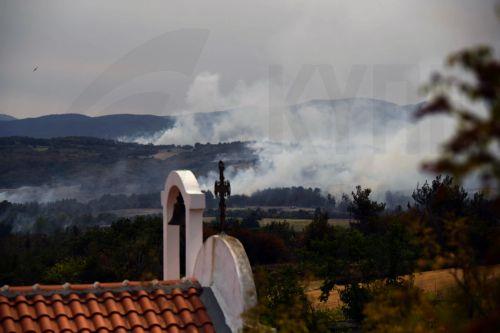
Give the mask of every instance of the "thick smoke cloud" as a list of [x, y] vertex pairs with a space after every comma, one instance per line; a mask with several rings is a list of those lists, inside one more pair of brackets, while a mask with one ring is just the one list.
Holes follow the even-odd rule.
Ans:
[[[409, 191], [426, 178], [419, 170], [420, 162], [436, 154], [438, 145], [450, 133], [451, 125], [442, 120], [415, 122], [412, 115], [417, 105], [402, 106], [378, 100], [359, 98], [333, 101], [319, 100], [289, 107], [278, 118], [271, 113], [281, 111], [269, 107], [268, 85], [264, 82], [258, 82], [252, 85], [238, 85], [226, 95], [220, 93], [217, 74], [204, 73], [195, 79], [187, 96], [188, 114], [179, 117], [174, 127], [153, 138], [140, 138], [141, 143], [151, 142], [155, 144], [189, 144], [211, 142], [250, 141], [249, 145], [258, 153], [259, 158], [255, 168], [240, 169], [228, 167], [228, 175], [232, 182], [234, 191], [240, 193], [250, 193], [256, 190], [271, 187], [303, 185], [317, 187], [332, 193], [349, 192], [357, 184], [370, 187], [380, 194], [386, 190]], [[200, 178], [204, 187], [210, 189], [216, 173]], [[230, 110], [209, 118], [206, 114], [196, 114], [204, 110]]]

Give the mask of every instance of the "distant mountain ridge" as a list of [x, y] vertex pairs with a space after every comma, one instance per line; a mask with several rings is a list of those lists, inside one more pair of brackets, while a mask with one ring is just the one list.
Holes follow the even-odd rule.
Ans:
[[9, 121], [16, 120], [16, 118], [12, 116], [4, 114], [0, 114], [0, 121]]
[[50, 115], [34, 118], [18, 119], [4, 122], [0, 122], [0, 137], [15, 136], [25, 136], [37, 138], [47, 138], [73, 136], [78, 136], [93, 137], [107, 139], [116, 139], [123, 136], [140, 135], [148, 135], [171, 127], [175, 123], [175, 119], [171, 117], [164, 117], [152, 115], [139, 115], [127, 114], [109, 115], [94, 117], [78, 114], [59, 114], [55, 115]]
[[[17, 136], [24, 136], [38, 138], [48, 138], [72, 136], [82, 136], [109, 139], [131, 138], [143, 136], [150, 136], [173, 127], [177, 119], [186, 116], [194, 116], [194, 121], [202, 125], [203, 129], [210, 130], [216, 122], [229, 113], [234, 114], [247, 111], [246, 108], [217, 111], [187, 115], [163, 116], [135, 114], [120, 114], [91, 117], [79, 114], [60, 114], [50, 115], [33, 118], [18, 119], [8, 116], [13, 119], [2, 119], [7, 121], [0, 121], [0, 137]], [[313, 100], [290, 106], [289, 111], [292, 117], [297, 116], [298, 111], [310, 107], [332, 114], [344, 110], [350, 111], [349, 116], [354, 122], [365, 122], [366, 117], [373, 117], [376, 123], [384, 124], [388, 121], [409, 121], [412, 114], [422, 104], [408, 105], [399, 105], [385, 101], [367, 98], [350, 98], [335, 100]], [[299, 116], [297, 122], [304, 121]]]
[[372, 120], [374, 125], [383, 125], [390, 121], [403, 122], [411, 121], [416, 110], [423, 106], [423, 102], [415, 104], [401, 105], [382, 100], [367, 98], [346, 98], [348, 99], [328, 100], [313, 100], [303, 103], [291, 106], [290, 110], [293, 114], [302, 109], [310, 107], [314, 108], [323, 112], [330, 112], [348, 111], [350, 120], [354, 123], [364, 122], [368, 119]]

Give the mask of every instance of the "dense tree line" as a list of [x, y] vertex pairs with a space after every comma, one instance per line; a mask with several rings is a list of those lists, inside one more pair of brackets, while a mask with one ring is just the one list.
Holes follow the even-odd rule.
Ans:
[[[97, 226], [84, 228], [72, 227], [62, 230], [57, 230], [50, 234], [41, 232], [21, 233], [14, 233], [0, 224], [0, 257], [0, 284], [20, 285], [37, 283], [90, 282], [97, 280], [102, 281], [114, 281], [126, 279], [140, 280], [161, 278], [162, 266], [162, 217], [150, 216], [119, 220], [106, 227]], [[295, 233], [287, 224], [274, 224], [258, 230], [252, 230], [235, 223], [228, 232], [242, 241], [253, 265], [274, 264], [291, 260], [290, 250]], [[203, 235], [207, 237], [218, 232], [216, 227], [206, 226]]]
[[[34, 202], [20, 203], [0, 202], [0, 223], [10, 227], [14, 232], [27, 231], [37, 228], [48, 233], [73, 226], [83, 227], [97, 225], [108, 225], [119, 218], [113, 211], [125, 209], [162, 208], [158, 192], [149, 193], [128, 195], [122, 194], [116, 195], [106, 194], [97, 199], [84, 202], [73, 199], [68, 199], [45, 203]], [[244, 219], [253, 214], [261, 218], [292, 219], [313, 219], [313, 213], [310, 209], [302, 209], [288, 210], [284, 208], [293, 207], [313, 208], [320, 207], [328, 211], [332, 217], [348, 217], [347, 204], [335, 206], [335, 197], [329, 194], [324, 196], [318, 188], [289, 187], [291, 188], [272, 188], [256, 192], [250, 195], [233, 195], [228, 202], [229, 207], [249, 207], [245, 209], [232, 209], [227, 213], [230, 218]], [[206, 191], [206, 198], [207, 209], [204, 216], [218, 217], [218, 205], [217, 200], [210, 191]], [[254, 208], [258, 206], [271, 206], [275, 208], [264, 209]]]
[[161, 208], [160, 201], [156, 192], [151, 194], [128, 195], [105, 195], [98, 199], [92, 200], [85, 203], [72, 199], [68, 199], [45, 203], [31, 202], [19, 204], [6, 201], [0, 202], [0, 224], [16, 232], [52, 233], [56, 231], [75, 226], [80, 227], [88, 227], [98, 225], [109, 225], [114, 221], [118, 220], [118, 216], [110, 211], [122, 209], [137, 208]]
[[286, 206], [309, 207], [325, 207], [330, 206], [335, 207], [335, 198], [330, 195], [328, 196], [323, 193], [319, 188], [305, 188], [301, 186], [297, 187], [270, 188], [254, 192], [250, 196], [246, 195], [235, 195], [230, 198], [231, 202], [234, 206]]

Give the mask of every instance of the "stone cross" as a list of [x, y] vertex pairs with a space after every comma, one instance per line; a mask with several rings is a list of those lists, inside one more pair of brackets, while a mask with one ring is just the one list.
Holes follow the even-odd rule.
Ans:
[[214, 188], [214, 192], [215, 196], [219, 198], [219, 202], [220, 224], [220, 231], [224, 233], [225, 224], [226, 210], [226, 206], [225, 202], [226, 198], [230, 196], [230, 185], [229, 181], [225, 180], [224, 175], [224, 169], [225, 169], [223, 161], [219, 161], [218, 165], [219, 169], [219, 180], [215, 182]]

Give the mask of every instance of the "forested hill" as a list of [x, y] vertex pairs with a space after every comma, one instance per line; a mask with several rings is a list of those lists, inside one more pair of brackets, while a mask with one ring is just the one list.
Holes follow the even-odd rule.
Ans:
[[[72, 226], [85, 227], [96, 225], [108, 225], [117, 220], [119, 216], [143, 215], [158, 214], [161, 210], [160, 195], [159, 191], [151, 193], [126, 195], [124, 194], [114, 195], [107, 194], [84, 203], [74, 199], [67, 199], [44, 203], [35, 202], [19, 203], [12, 203], [0, 200], [0, 229], [7, 227], [14, 232], [32, 231], [37, 232], [49, 233]], [[249, 196], [235, 195], [231, 196], [228, 201], [228, 218], [246, 218], [255, 210], [254, 205], [259, 202], [261, 206], [268, 206], [257, 210], [257, 217], [287, 217], [312, 218], [313, 208], [323, 207], [338, 216], [346, 212], [347, 206], [343, 200], [336, 207], [335, 200], [331, 195], [321, 195], [319, 189], [315, 188], [291, 187], [293, 188], [279, 188], [256, 192]], [[207, 190], [205, 216], [214, 217], [218, 215], [218, 201], [211, 192]], [[281, 197], [285, 192], [289, 194], [285, 197]], [[296, 209], [290, 209], [290, 207], [301, 207]], [[261, 193], [266, 193], [264, 197]], [[278, 210], [277, 206], [281, 206]]]
[[142, 115], [122, 114], [91, 117], [79, 114], [60, 114], [58, 115], [49, 115], [35, 118], [15, 119], [15, 118], [0, 122], [0, 136], [27, 136], [41, 138], [61, 137], [70, 136], [82, 136], [114, 139], [125, 136], [130, 137], [145, 135], [149, 135], [170, 128], [175, 122], [174, 118], [151, 115]]
[[215, 144], [197, 144], [193, 146], [177, 146], [171, 145], [153, 146], [84, 137], [73, 137], [49, 139], [38, 139], [22, 137], [0, 138], [0, 189], [11, 189], [23, 186], [77, 186], [82, 193], [94, 198], [107, 193], [129, 194], [136, 193], [146, 193], [160, 190], [168, 173], [175, 169], [190, 169], [198, 176], [205, 175], [210, 171], [217, 170], [218, 159], [224, 159], [228, 166], [249, 167], [256, 161], [256, 155], [242, 142]]
[[0, 121], [9, 121], [16, 120], [16, 118], [9, 115], [4, 114], [0, 114]]
[[[158, 133], [172, 128], [177, 120], [186, 117], [198, 128], [209, 132], [222, 117], [232, 116], [236, 119], [245, 119], [251, 108], [240, 108], [231, 110], [164, 116], [140, 114], [119, 114], [91, 117], [80, 114], [54, 114], [34, 118], [18, 119], [10, 117], [3, 119], [0, 114], [0, 120], [8, 120], [10, 121], [0, 121], [0, 137], [15, 136], [27, 136], [39, 138], [47, 138], [71, 136], [85, 136], [109, 139], [117, 139], [124, 138], [132, 140], [138, 137], [151, 137]], [[289, 106], [288, 115], [290, 120], [299, 123], [307, 121], [304, 111], [316, 110], [328, 122], [334, 123], [338, 117], [347, 111], [351, 122], [359, 124], [366, 123], [366, 119], [373, 121], [373, 126], [385, 126], [389, 122], [393, 122], [397, 126], [408, 121], [415, 110], [419, 108], [422, 104], [410, 105], [399, 105], [385, 101], [366, 98], [350, 98], [334, 100], [313, 100], [303, 103]]]

